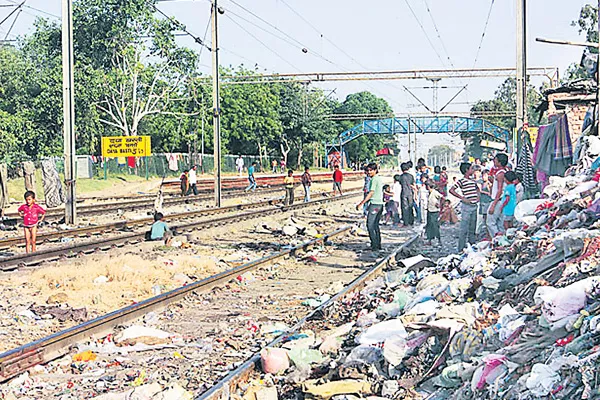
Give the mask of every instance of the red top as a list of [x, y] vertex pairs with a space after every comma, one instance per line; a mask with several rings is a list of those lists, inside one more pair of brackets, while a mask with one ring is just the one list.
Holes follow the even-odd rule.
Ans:
[[47, 212], [43, 208], [36, 203], [33, 203], [30, 207], [26, 204], [21, 205], [18, 209], [18, 212], [23, 213], [23, 217], [24, 225], [28, 227], [34, 226], [38, 223], [39, 219], [39, 215], [45, 214]]
[[333, 172], [333, 178], [334, 182], [341, 183], [343, 180], [343, 176], [342, 171], [338, 169]]

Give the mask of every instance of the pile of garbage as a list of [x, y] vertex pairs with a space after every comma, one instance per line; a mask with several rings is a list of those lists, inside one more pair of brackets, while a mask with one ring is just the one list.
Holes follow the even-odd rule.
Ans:
[[298, 332], [286, 338], [281, 348], [268, 348], [261, 353], [262, 373], [259, 380], [252, 381], [237, 394], [251, 400], [267, 396], [269, 400], [307, 398], [346, 400], [369, 396], [408, 399], [469, 399], [600, 398], [599, 372], [600, 339], [600, 211], [600, 172], [551, 179], [543, 200], [527, 200], [519, 204], [515, 215], [520, 225], [489, 241], [479, 242], [459, 254], [453, 254], [434, 261], [421, 256], [400, 259], [382, 275], [370, 281], [359, 291], [327, 305]]

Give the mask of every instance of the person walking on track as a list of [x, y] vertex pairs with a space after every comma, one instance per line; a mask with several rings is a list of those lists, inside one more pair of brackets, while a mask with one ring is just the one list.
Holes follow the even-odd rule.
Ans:
[[251, 166], [248, 169], [248, 177], [249, 185], [245, 190], [245, 191], [249, 191], [250, 190], [255, 191], [257, 186], [254, 174], [257, 163], [253, 162]]
[[238, 172], [240, 177], [242, 177], [244, 165], [244, 161], [241, 155], [239, 155], [239, 156], [236, 160], [236, 168]]
[[342, 189], [341, 187], [343, 179], [343, 174], [341, 170], [340, 169], [339, 165], [336, 164], [334, 168], [333, 177], [332, 175], [333, 181], [333, 196], [335, 196], [337, 190], [337, 192], [339, 192], [340, 197], [342, 194]]
[[192, 192], [195, 194], [193, 195], [198, 195], [197, 182], [197, 176], [196, 174], [197, 170], [197, 166], [193, 165], [189, 172], [189, 189], [188, 194]]

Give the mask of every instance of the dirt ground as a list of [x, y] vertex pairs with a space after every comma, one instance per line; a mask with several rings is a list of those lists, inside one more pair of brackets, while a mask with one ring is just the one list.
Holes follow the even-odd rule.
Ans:
[[[81, 364], [78, 371], [65, 366], [73, 361], [60, 360], [37, 370], [31, 385], [23, 395], [39, 398], [71, 393], [74, 398], [88, 398], [104, 392], [117, 392], [131, 388], [128, 376], [137, 376], [143, 383], [178, 384], [193, 393], [200, 393], [269, 341], [272, 336], [268, 327], [281, 325], [290, 326], [311, 309], [301, 302], [326, 294], [335, 294], [376, 261], [367, 255], [368, 237], [360, 229], [355, 233], [334, 238], [329, 245], [320, 247], [294, 258], [283, 260], [242, 276], [230, 283], [208, 293], [195, 294], [155, 315], [147, 316], [136, 324], [163, 330], [183, 339], [178, 345], [157, 350], [123, 355], [100, 354], [96, 362]], [[69, 306], [86, 307], [90, 315], [148, 297], [156, 285], [165, 290], [181, 284], [179, 273], [194, 280], [266, 255], [280, 248], [309, 240], [305, 235], [286, 236], [279, 233], [279, 228], [297, 220], [323, 234], [349, 224], [361, 224], [363, 217], [353, 209], [359, 197], [341, 204], [337, 203], [199, 232], [191, 234], [191, 248], [183, 250], [169, 250], [149, 244], [113, 250], [108, 254], [68, 261], [64, 264], [40, 268], [34, 271], [20, 271], [10, 276], [10, 282], [0, 281], [0, 287], [20, 287], [22, 303], [34, 301], [43, 304], [49, 295], [67, 289]], [[413, 230], [382, 226], [384, 250], [390, 251], [418, 232], [418, 227]], [[56, 325], [44, 329], [37, 327], [35, 321], [24, 321], [21, 334], [31, 340], [34, 332], [39, 332], [37, 336], [60, 327]], [[103, 283], [93, 283], [101, 275], [110, 279]], [[0, 386], [0, 391], [10, 391], [10, 386]], [[2, 294], [0, 304], [10, 300]], [[97, 285], [102, 289], [98, 298]], [[20, 332], [11, 331], [14, 337]]]

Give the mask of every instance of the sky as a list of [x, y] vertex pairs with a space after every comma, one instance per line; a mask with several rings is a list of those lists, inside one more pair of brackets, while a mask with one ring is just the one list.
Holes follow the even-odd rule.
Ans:
[[[242, 63], [247, 67], [270, 73], [367, 71], [483, 67], [514, 67], [516, 62], [516, 0], [218, 0], [225, 12], [219, 18], [220, 64], [236, 66]], [[581, 7], [590, 2], [586, 0], [527, 0], [528, 60], [529, 67], [558, 66], [562, 75], [570, 63], [579, 62], [583, 48], [539, 43], [534, 40], [538, 37], [576, 41], [585, 39], [571, 23], [578, 18]], [[418, 80], [334, 82], [312, 83], [316, 87], [336, 91], [333, 95], [342, 100], [350, 93], [366, 90], [386, 99], [397, 114], [422, 113], [426, 110], [402, 88], [406, 86], [432, 109], [433, 96], [430, 82]], [[479, 78], [468, 80], [448, 79], [441, 82], [448, 89], [439, 89], [439, 107], [446, 103], [464, 84], [469, 85], [445, 111], [464, 112], [477, 100], [492, 98], [495, 90], [504, 78]], [[204, 37], [210, 14], [210, 0], [170, 0], [159, 2], [159, 9], [183, 23], [195, 36]], [[60, 0], [27, 0], [12, 29], [10, 38], [31, 32], [36, 17], [60, 19]], [[209, 51], [203, 50], [200, 62], [200, 70], [210, 75], [211, 56]], [[200, 50], [191, 38], [179, 37], [178, 41], [183, 45]], [[0, 26], [0, 39], [4, 37], [12, 22], [12, 17]], [[8, 13], [11, 7], [0, 7], [0, 22]], [[0, 0], [0, 5], [17, 3], [17, 0]], [[543, 82], [540, 77], [531, 80], [537, 87]], [[211, 42], [209, 29], [206, 41]]]

